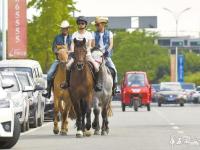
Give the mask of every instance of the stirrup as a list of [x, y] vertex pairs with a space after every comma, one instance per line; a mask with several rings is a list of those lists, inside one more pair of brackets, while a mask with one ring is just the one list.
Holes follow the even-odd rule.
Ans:
[[50, 98], [51, 96], [52, 95], [48, 92], [46, 93], [42, 93], [42, 96], [46, 98]]

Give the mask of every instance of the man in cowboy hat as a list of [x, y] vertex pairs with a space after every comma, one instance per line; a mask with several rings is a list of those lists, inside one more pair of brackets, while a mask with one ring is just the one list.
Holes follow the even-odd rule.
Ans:
[[[105, 28], [108, 22], [108, 18], [106, 17], [96, 17], [95, 21], [94, 23], [96, 27], [96, 31], [94, 33], [93, 31], [92, 47], [98, 47], [103, 53], [106, 61], [106, 65], [114, 70], [115, 74], [113, 86], [113, 95], [115, 92], [118, 80], [117, 77], [117, 71], [115, 66], [111, 58], [112, 51], [113, 47], [113, 33]], [[96, 85], [100, 88], [102, 87], [102, 83], [101, 68], [99, 70], [98, 81], [98, 85]]]
[[[69, 36], [69, 31], [70, 25], [68, 21], [67, 20], [63, 20], [65, 21], [62, 21], [61, 25], [58, 26], [61, 28], [61, 33], [55, 37], [54, 41], [53, 42], [52, 49], [55, 55], [57, 55], [58, 50], [57, 47], [60, 46], [66, 47], [67, 46], [69, 51], [71, 48], [71, 44], [72, 40], [70, 34]], [[47, 93], [43, 94], [44, 97], [49, 98], [50, 98], [51, 94], [51, 89], [53, 82], [53, 78], [56, 71], [57, 67], [59, 63], [60, 62], [56, 59], [52, 65], [51, 66], [47, 74]]]

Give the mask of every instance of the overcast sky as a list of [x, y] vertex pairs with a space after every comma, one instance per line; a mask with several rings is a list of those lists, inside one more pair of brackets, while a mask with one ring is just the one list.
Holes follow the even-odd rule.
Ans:
[[[187, 35], [199, 37], [200, 33], [200, 0], [122, 0], [74, 0], [77, 2], [76, 7], [81, 11], [80, 13], [76, 12], [75, 16], [81, 15], [88, 16], [158, 16], [158, 29], [156, 29], [162, 33], [162, 35], [168, 36], [172, 36], [175, 35], [175, 20], [172, 14], [163, 9], [163, 7], [169, 8], [170, 9], [175, 13], [177, 14], [186, 8], [190, 7], [192, 8], [188, 11], [182, 14], [179, 19], [179, 35]], [[30, 19], [31, 14], [35, 12], [32, 10], [28, 12], [28, 16]], [[1, 7], [0, 5], [0, 10], [2, 10]], [[0, 14], [2, 13], [1, 11]]]

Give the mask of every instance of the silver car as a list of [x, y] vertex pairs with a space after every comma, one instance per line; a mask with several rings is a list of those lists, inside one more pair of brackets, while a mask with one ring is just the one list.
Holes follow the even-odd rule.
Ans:
[[2, 78], [3, 79], [7, 79], [12, 80], [12, 81], [14, 84], [14, 86], [8, 89], [6, 89], [7, 94], [8, 92], [8, 96], [13, 102], [14, 106], [14, 110], [16, 114], [19, 119], [21, 126], [21, 131], [23, 132], [29, 129], [29, 101], [28, 97], [27, 90], [29, 90], [29, 87], [26, 88], [28, 89], [23, 89], [18, 78], [16, 74], [12, 72], [1, 72], [0, 74]]

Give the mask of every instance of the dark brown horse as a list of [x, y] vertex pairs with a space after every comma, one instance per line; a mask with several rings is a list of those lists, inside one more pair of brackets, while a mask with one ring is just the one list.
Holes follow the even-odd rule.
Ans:
[[[84, 135], [89, 136], [91, 135], [89, 131], [91, 127], [91, 117], [90, 119], [91, 113], [91, 109], [93, 97], [93, 91], [94, 83], [91, 71], [90, 70], [89, 65], [86, 59], [87, 50], [86, 45], [86, 40], [84, 39], [81, 41], [74, 39], [74, 55], [75, 57], [71, 72], [70, 86], [69, 90], [71, 98], [77, 118], [76, 122], [77, 130], [76, 137], [81, 137]], [[85, 118], [87, 118], [87, 122], [85, 125]]]

